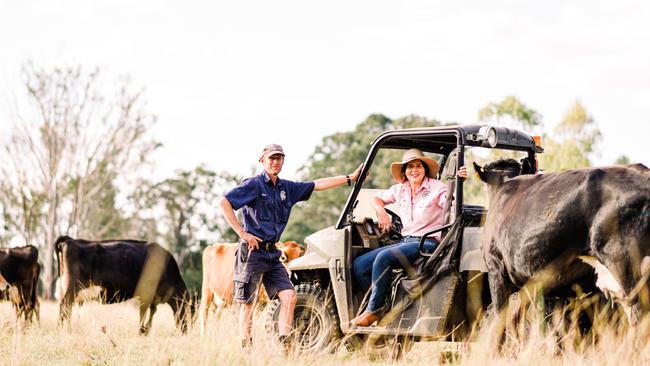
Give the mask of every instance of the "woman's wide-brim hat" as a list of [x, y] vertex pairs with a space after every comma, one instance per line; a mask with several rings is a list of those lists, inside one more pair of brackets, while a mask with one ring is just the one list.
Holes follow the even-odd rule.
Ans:
[[403, 153], [402, 160], [401, 162], [395, 162], [391, 164], [391, 173], [396, 182], [403, 183], [406, 179], [402, 174], [402, 166], [407, 163], [414, 160], [419, 160], [428, 167], [428, 172], [430, 173], [426, 175], [430, 178], [434, 178], [438, 174], [439, 168], [439, 163], [435, 160], [431, 158], [425, 156], [419, 149], [414, 148], [408, 150]]

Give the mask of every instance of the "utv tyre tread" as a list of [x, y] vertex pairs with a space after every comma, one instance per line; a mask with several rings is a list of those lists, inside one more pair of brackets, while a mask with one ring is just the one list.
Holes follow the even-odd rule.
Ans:
[[[341, 337], [338, 315], [334, 303], [333, 298], [331, 294], [326, 294], [319, 285], [310, 283], [300, 283], [295, 289], [297, 298], [296, 305], [296, 309], [294, 313], [294, 331], [301, 320], [298, 317], [306, 311], [316, 316], [317, 328], [318, 333], [316, 338], [305, 343], [305, 339], [303, 334], [294, 335], [294, 350], [301, 352], [307, 352], [312, 353], [322, 351], [327, 349], [334, 350], [337, 342]], [[278, 298], [269, 303], [264, 311], [264, 320], [266, 333], [277, 340], [278, 330], [278, 321], [281, 304]]]

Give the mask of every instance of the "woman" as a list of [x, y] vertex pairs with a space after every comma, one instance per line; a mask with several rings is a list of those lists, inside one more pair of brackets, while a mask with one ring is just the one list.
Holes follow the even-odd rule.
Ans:
[[[419, 256], [418, 249], [420, 237], [426, 233], [442, 225], [444, 203], [447, 195], [446, 185], [433, 178], [438, 174], [439, 164], [435, 160], [425, 156], [419, 149], [411, 149], [404, 152], [402, 162], [391, 163], [391, 174], [398, 183], [374, 198], [371, 205], [376, 212], [380, 229], [385, 231], [390, 228], [391, 220], [384, 207], [386, 204], [397, 203], [397, 212], [403, 223], [402, 238], [399, 243], [375, 249], [356, 258], [353, 267], [357, 282], [364, 288], [372, 287], [369, 303], [365, 311], [352, 320], [352, 325], [366, 327], [380, 320], [392, 279], [392, 269], [410, 266]], [[424, 243], [425, 250], [432, 252], [440, 240], [440, 233], [436, 233], [428, 238]], [[458, 169], [458, 177], [468, 178], [465, 166]]]

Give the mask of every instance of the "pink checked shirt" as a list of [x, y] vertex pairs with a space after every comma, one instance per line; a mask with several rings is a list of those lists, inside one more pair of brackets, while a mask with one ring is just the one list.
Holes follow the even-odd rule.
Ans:
[[[421, 236], [434, 229], [442, 225], [444, 203], [446, 199], [447, 186], [438, 180], [432, 179], [425, 177], [421, 186], [412, 198], [411, 191], [409, 181], [394, 185], [376, 196], [386, 204], [396, 203], [398, 213], [403, 223], [402, 236]], [[440, 232], [433, 235], [438, 240], [440, 240]]]

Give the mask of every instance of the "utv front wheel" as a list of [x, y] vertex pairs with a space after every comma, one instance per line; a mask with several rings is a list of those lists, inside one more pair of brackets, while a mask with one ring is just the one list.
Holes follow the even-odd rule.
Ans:
[[351, 334], [345, 338], [346, 345], [350, 351], [361, 351], [370, 361], [382, 361], [395, 362], [401, 359], [413, 347], [413, 339], [407, 336], [396, 336], [376, 334]]
[[[335, 342], [339, 337], [339, 322], [332, 296], [324, 293], [320, 286], [312, 284], [301, 284], [296, 289], [297, 301], [294, 313], [294, 318], [292, 334], [293, 347], [295, 351], [312, 353], [334, 348]], [[265, 325], [267, 334], [271, 336], [274, 341], [278, 338], [279, 330], [278, 324], [281, 305], [277, 298], [269, 304], [265, 310]]]

